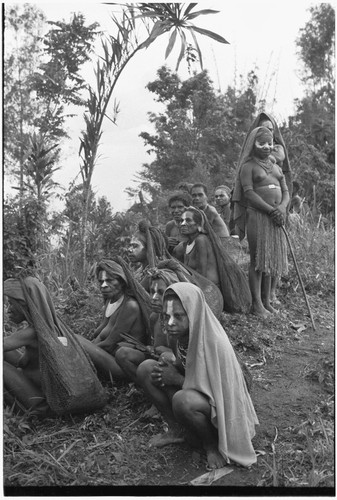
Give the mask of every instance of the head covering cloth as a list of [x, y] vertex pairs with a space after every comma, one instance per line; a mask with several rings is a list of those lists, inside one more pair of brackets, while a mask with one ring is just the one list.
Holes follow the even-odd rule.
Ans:
[[187, 282], [192, 283], [197, 286], [203, 291], [205, 298], [213, 313], [217, 317], [221, 316], [223, 309], [223, 297], [219, 288], [211, 281], [202, 275], [198, 273], [176, 259], [172, 257], [171, 259], [163, 260], [158, 263], [158, 269], [167, 269], [173, 271], [177, 277], [179, 282]]
[[[59, 336], [63, 335], [62, 331], [64, 326], [58, 317], [53, 303], [49, 293], [44, 284], [34, 277], [25, 277], [23, 282], [31, 300], [36, 313], [42, 318], [50, 330], [56, 330]], [[35, 316], [27, 302], [22, 285], [22, 281], [14, 278], [9, 278], [4, 283], [4, 295], [18, 301], [28, 323], [36, 328], [36, 320], [34, 323], [34, 316]]]
[[[95, 368], [76, 336], [61, 320], [56, 313], [50, 294], [44, 284], [34, 277], [28, 277], [19, 280], [10, 278], [4, 282], [4, 294], [16, 301], [21, 307], [27, 321], [34, 329], [38, 338], [39, 361], [42, 389], [51, 408], [58, 414], [82, 412], [101, 407], [106, 403], [105, 391], [97, 377]], [[66, 338], [67, 344], [66, 348], [59, 342], [58, 337]]]
[[217, 234], [215, 233], [204, 212], [194, 207], [194, 211], [200, 213], [202, 220], [202, 229], [208, 237], [215, 255], [219, 279], [219, 283], [224, 302], [224, 310], [230, 313], [239, 312], [248, 313], [251, 307], [251, 294], [247, 279], [243, 271], [227, 252]]
[[256, 117], [252, 123], [246, 135], [243, 145], [241, 149], [240, 158], [245, 147], [245, 144], [250, 133], [256, 128], [261, 126], [264, 121], [270, 121], [273, 125], [273, 137], [274, 143], [282, 146], [284, 150], [285, 158], [282, 165], [282, 170], [285, 175], [286, 180], [289, 192], [291, 192], [290, 189], [292, 181], [291, 169], [287, 151], [283, 138], [275, 118], [271, 115], [265, 112], [260, 112]]
[[234, 461], [244, 466], [249, 466], [256, 462], [256, 456], [251, 441], [255, 434], [255, 425], [259, 424], [245, 381], [241, 368], [233, 348], [222, 326], [213, 314], [206, 302], [202, 290], [190, 283], [178, 283], [169, 286], [164, 295], [164, 299], [169, 290], [173, 290], [180, 300], [189, 320], [189, 339], [183, 389], [193, 389], [203, 394], [207, 398], [211, 408], [211, 421], [218, 431], [218, 448], [223, 457]]
[[[151, 341], [152, 331], [150, 321], [150, 315], [152, 311], [151, 301], [151, 297], [145, 289], [134, 277], [127, 264], [122, 257], [116, 256], [113, 260], [109, 260], [108, 262], [113, 263], [113, 265], [120, 267], [123, 274], [124, 274], [126, 283], [128, 288], [127, 289], [129, 295], [135, 298], [141, 310], [142, 315], [146, 329], [146, 340], [150, 345]], [[103, 262], [107, 262], [105, 258]]]
[[160, 260], [171, 258], [171, 256], [167, 248], [168, 242], [161, 230], [151, 225], [147, 220], [141, 220], [138, 225], [138, 231], [137, 233], [144, 242], [146, 246], [147, 259], [149, 267], [155, 267]]
[[[265, 121], [270, 121], [273, 126], [273, 137], [274, 143], [283, 147], [285, 157], [282, 163], [281, 167], [284, 174], [289, 193], [290, 199], [292, 195], [292, 172], [287, 149], [278, 125], [274, 117], [266, 112], [260, 112], [253, 121], [247, 133], [242, 146], [237, 167], [233, 196], [233, 202], [237, 202], [240, 201], [240, 191], [236, 187], [240, 168], [242, 164], [242, 159], [244, 152], [246, 149], [246, 145], [248, 138], [253, 130], [260, 126]], [[234, 208], [234, 220], [240, 218], [241, 220], [241, 224], [237, 224], [240, 233], [239, 235], [241, 240], [243, 238], [242, 233], [242, 220], [243, 216], [242, 213], [236, 218], [235, 215], [235, 205]]]
[[179, 278], [175, 272], [169, 269], [161, 268], [163, 269], [161, 269], [157, 267], [155, 268], [148, 268], [147, 273], [150, 277], [151, 281], [160, 279], [163, 280], [167, 287], [171, 284], [179, 282]]
[[110, 275], [112, 275], [117, 276], [123, 280], [126, 285], [128, 284], [127, 279], [124, 272], [122, 267], [116, 262], [112, 260], [107, 259], [103, 259], [97, 264], [96, 271], [96, 276], [98, 279], [100, 271], [104, 270], [105, 271]]
[[234, 189], [232, 199], [234, 203], [234, 216], [233, 214], [234, 221], [239, 232], [239, 237], [241, 241], [244, 238], [245, 234], [245, 215], [247, 204], [241, 182], [240, 176], [243, 165], [254, 157], [254, 147], [256, 139], [265, 135], [267, 137], [272, 137], [271, 131], [265, 127], [258, 127], [253, 129], [245, 140], [244, 146], [241, 151], [240, 157], [237, 169]]

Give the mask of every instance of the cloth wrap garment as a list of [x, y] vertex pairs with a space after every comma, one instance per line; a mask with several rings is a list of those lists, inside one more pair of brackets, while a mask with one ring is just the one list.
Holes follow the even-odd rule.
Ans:
[[223, 457], [244, 466], [249, 466], [256, 462], [256, 456], [251, 441], [255, 434], [255, 427], [259, 422], [238, 361], [225, 331], [208, 306], [200, 289], [192, 284], [178, 283], [170, 286], [167, 290], [171, 289], [177, 294], [188, 317], [189, 323], [189, 339], [186, 362], [185, 380], [182, 389], [192, 389], [200, 392], [207, 398], [211, 408], [211, 421], [218, 431], [218, 448]]
[[229, 313], [249, 313], [251, 306], [252, 298], [247, 278], [244, 272], [229, 254], [218, 236], [214, 231], [204, 212], [194, 207], [189, 207], [189, 209], [200, 214], [202, 220], [201, 229], [208, 237], [212, 247], [216, 260], [220, 290], [223, 297], [224, 306], [224, 310]]
[[[281, 227], [276, 225], [266, 214], [256, 210], [256, 220], [257, 247], [255, 259], [256, 261], [256, 270], [272, 276], [282, 276], [288, 273], [287, 245], [285, 236]], [[245, 214], [248, 207], [251, 211], [256, 209], [250, 207], [246, 199], [240, 177], [242, 169], [246, 162], [254, 161], [260, 164], [264, 163], [254, 157], [254, 145], [257, 138], [261, 135], [268, 135], [272, 138], [272, 134], [266, 127], [256, 127], [250, 134], [245, 143], [245, 147], [242, 153], [241, 161], [237, 175], [234, 193], [235, 193], [234, 214], [235, 222], [240, 231], [241, 240], [245, 234]], [[273, 161], [268, 158], [265, 163]]]
[[[97, 377], [95, 369], [73, 332], [63, 323], [56, 313], [50, 294], [44, 284], [34, 277], [28, 277], [20, 280], [10, 278], [4, 282], [4, 294], [16, 300], [20, 305], [27, 321], [34, 329], [37, 335], [39, 355], [39, 362], [42, 390], [51, 409], [57, 414], [87, 412], [104, 406], [106, 402], [106, 395], [104, 389]], [[62, 344], [59, 338], [64, 338], [67, 345]]]
[[258, 114], [252, 123], [247, 133], [244, 141], [241, 150], [237, 167], [233, 192], [232, 201], [234, 204], [234, 213], [233, 218], [239, 232], [240, 241], [245, 237], [245, 217], [244, 200], [242, 197], [242, 193], [239, 178], [241, 169], [243, 164], [247, 159], [247, 142], [249, 137], [253, 130], [258, 128], [263, 121], [270, 121], [273, 125], [273, 139], [275, 144], [282, 146], [285, 157], [280, 166], [285, 177], [289, 193], [290, 199], [292, 195], [292, 172], [287, 150], [283, 137], [275, 120], [272, 116], [264, 112]]
[[[171, 256], [167, 249], [167, 242], [163, 233], [157, 227], [151, 226], [148, 221], [144, 220], [139, 222], [139, 228], [136, 234], [145, 244], [148, 264], [148, 267], [144, 270], [142, 282], [143, 286], [149, 286], [148, 282], [149, 278], [148, 270], [157, 267], [161, 269], [167, 268], [176, 273], [179, 281], [190, 282], [200, 287], [203, 291], [207, 301], [215, 315], [219, 317], [223, 310], [223, 296], [219, 289], [214, 283]], [[120, 263], [120, 258], [118, 257], [115, 259]], [[126, 274], [127, 272], [124, 266], [123, 267]]]

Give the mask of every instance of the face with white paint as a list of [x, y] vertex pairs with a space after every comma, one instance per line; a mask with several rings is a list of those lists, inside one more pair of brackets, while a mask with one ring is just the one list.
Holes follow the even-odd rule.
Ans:
[[161, 278], [156, 278], [158, 279], [153, 279], [151, 284], [150, 287], [150, 293], [152, 306], [152, 310], [157, 313], [160, 313], [162, 310], [164, 293], [167, 287], [167, 285], [163, 279]]
[[189, 329], [189, 322], [188, 317], [184, 308], [183, 307], [181, 302], [177, 296], [168, 295], [165, 299], [163, 305], [163, 313], [162, 313], [164, 324], [165, 329], [168, 335], [172, 337], [178, 337], [180, 341], [184, 338], [188, 337]]

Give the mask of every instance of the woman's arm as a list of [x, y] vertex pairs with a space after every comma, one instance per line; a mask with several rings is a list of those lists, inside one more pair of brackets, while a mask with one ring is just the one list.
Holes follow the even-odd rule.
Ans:
[[37, 336], [35, 331], [32, 327], [28, 326], [28, 327], [17, 331], [10, 335], [4, 338], [3, 347], [3, 351], [5, 352], [17, 349], [21, 347], [31, 345], [35, 347], [37, 340]]
[[142, 334], [145, 332], [140, 332], [138, 335], [131, 331], [134, 325], [137, 325], [141, 320], [141, 315], [139, 307], [136, 301], [127, 301], [121, 306], [122, 310], [118, 312], [115, 324], [111, 328], [106, 338], [102, 339], [100, 338], [102, 331], [98, 336], [95, 341], [96, 345], [107, 351], [112, 351], [116, 347], [117, 343], [121, 341], [120, 333], [126, 332], [132, 335], [138, 340], [141, 340]]
[[252, 207], [257, 209], [268, 214], [268, 215], [276, 208], [267, 203], [254, 191], [253, 186], [253, 165], [248, 162], [241, 168], [240, 178], [245, 197]]

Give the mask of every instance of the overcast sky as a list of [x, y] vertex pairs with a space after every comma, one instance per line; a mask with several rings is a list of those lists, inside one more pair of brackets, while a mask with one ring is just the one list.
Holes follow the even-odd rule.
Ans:
[[[245, 77], [249, 71], [257, 67], [262, 95], [271, 102], [276, 99], [277, 104], [267, 110], [279, 120], [286, 119], [294, 110], [294, 99], [302, 96], [303, 88], [299, 79], [300, 62], [296, 54], [295, 41], [310, 16], [307, 8], [318, 3], [301, 0], [285, 1], [233, 1], [219, 0], [199, 2], [198, 9], [211, 8], [221, 12], [215, 14], [197, 17], [194, 21], [195, 25], [211, 30], [223, 36], [230, 44], [221, 44], [200, 35], [198, 39], [203, 55], [204, 68], [208, 70], [216, 88], [220, 88], [224, 92], [242, 73]], [[126, 69], [116, 87], [114, 97], [121, 104], [117, 127], [106, 121], [99, 151], [100, 155], [93, 179], [93, 188], [98, 195], [107, 197], [115, 211], [127, 209], [131, 203], [124, 191], [126, 187], [135, 185], [131, 180], [143, 163], [151, 160], [138, 133], [152, 130], [147, 117], [147, 112], [156, 110], [152, 95], [145, 89], [146, 84], [155, 79], [158, 68], [165, 63], [174, 70], [179, 51], [179, 44], [165, 62], [165, 52], [169, 35], [165, 34], [147, 49], [139, 52]], [[72, 12], [83, 12], [88, 24], [97, 21], [106, 32], [111, 31], [113, 24], [108, 15], [114, 7], [94, 2], [32, 2], [43, 10], [48, 20], [70, 20]], [[82, 112], [67, 125], [71, 139], [62, 146], [62, 169], [54, 179], [66, 188], [79, 171], [79, 135], [83, 123]], [[186, 63], [182, 61], [179, 76], [183, 79], [188, 78]], [[88, 80], [93, 78], [93, 64], [85, 69]]]

